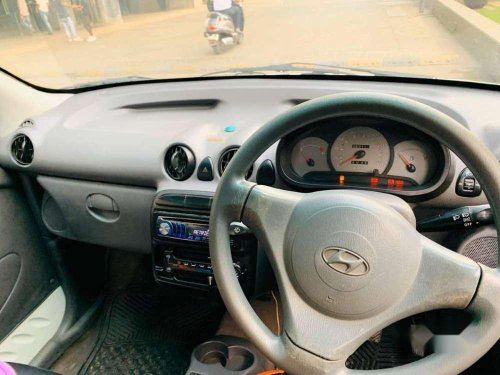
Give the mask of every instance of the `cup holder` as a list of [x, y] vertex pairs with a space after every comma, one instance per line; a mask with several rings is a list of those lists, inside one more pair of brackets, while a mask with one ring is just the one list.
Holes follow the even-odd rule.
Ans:
[[248, 369], [254, 364], [255, 358], [253, 354], [245, 348], [241, 347], [229, 347], [229, 359], [224, 367], [231, 371], [243, 371]]
[[219, 365], [229, 372], [243, 372], [251, 368], [255, 362], [255, 356], [247, 349], [241, 346], [228, 344], [218, 341], [210, 341], [202, 344], [197, 347], [194, 352], [194, 358], [201, 364], [207, 366]]
[[217, 364], [221, 364], [222, 367], [225, 367], [228, 359], [228, 348], [225, 344], [218, 342], [206, 342], [198, 347], [195, 352], [195, 358], [200, 362], [207, 365]]

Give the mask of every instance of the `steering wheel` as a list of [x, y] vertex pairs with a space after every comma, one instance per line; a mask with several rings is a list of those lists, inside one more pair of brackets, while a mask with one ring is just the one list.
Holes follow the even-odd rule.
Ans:
[[[345, 361], [360, 345], [374, 334], [394, 322], [421, 312], [444, 308], [465, 309], [474, 315], [472, 322], [458, 335], [435, 335], [432, 340], [433, 354], [422, 359], [393, 369], [377, 370], [383, 374], [456, 374], [470, 366], [489, 350], [500, 337], [500, 269], [491, 269], [443, 247], [417, 232], [413, 211], [405, 201], [393, 195], [351, 190], [336, 190], [302, 193], [282, 190], [245, 181], [245, 172], [262, 153], [287, 134], [308, 124], [328, 118], [357, 115], [391, 119], [407, 124], [432, 136], [450, 149], [467, 164], [482, 186], [496, 218], [496, 227], [500, 234], [500, 170], [498, 161], [474, 135], [450, 117], [428, 106], [409, 99], [391, 95], [368, 93], [351, 93], [323, 97], [303, 103], [272, 120], [258, 130], [242, 145], [223, 175], [214, 198], [210, 219], [210, 250], [216, 282], [228, 311], [250, 340], [274, 363], [292, 374], [356, 374], [361, 371], [346, 368]], [[254, 312], [241, 289], [233, 267], [229, 238], [229, 223], [241, 220], [251, 229], [265, 249], [277, 279], [283, 310], [283, 333], [279, 336], [273, 334]]]

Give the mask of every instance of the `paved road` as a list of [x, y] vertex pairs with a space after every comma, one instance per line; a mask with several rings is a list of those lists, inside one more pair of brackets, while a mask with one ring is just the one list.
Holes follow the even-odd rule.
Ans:
[[244, 43], [220, 55], [214, 55], [203, 36], [205, 9], [199, 9], [127, 17], [123, 24], [95, 28], [99, 39], [93, 43], [67, 43], [62, 34], [52, 36], [16, 38], [5, 42], [6, 47], [0, 51], [0, 65], [38, 84], [59, 87], [109, 77], [128, 75], [163, 77], [197, 75], [232, 68], [296, 62], [316, 63], [404, 72], [459, 79], [489, 79], [482, 74], [480, 65], [430, 13], [419, 14], [418, 0], [246, 0], [245, 7], [247, 23]]

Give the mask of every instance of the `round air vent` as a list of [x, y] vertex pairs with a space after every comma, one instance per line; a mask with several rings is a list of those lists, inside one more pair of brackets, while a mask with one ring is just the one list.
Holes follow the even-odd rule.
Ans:
[[194, 154], [192, 152], [188, 147], [181, 145], [174, 145], [167, 150], [165, 157], [165, 169], [169, 176], [175, 180], [182, 181], [188, 179], [194, 172], [196, 163]]
[[34, 155], [34, 148], [32, 143], [28, 136], [23, 134], [19, 134], [13, 139], [11, 146], [11, 150], [12, 156], [17, 163], [21, 165], [26, 166], [32, 163]]
[[[232, 147], [227, 149], [221, 154], [221, 155], [218, 162], [218, 172], [221, 177], [223, 173], [227, 167], [229, 163], [236, 153], [238, 151], [239, 147]], [[252, 174], [253, 172], [253, 167], [252, 165], [246, 175], [247, 180]]]

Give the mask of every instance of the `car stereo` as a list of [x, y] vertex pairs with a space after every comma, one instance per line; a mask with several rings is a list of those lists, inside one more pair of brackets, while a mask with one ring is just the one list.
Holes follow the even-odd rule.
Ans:
[[[210, 257], [209, 246], [209, 219], [212, 197], [211, 193], [203, 193], [185, 194], [169, 191], [158, 193], [153, 207], [152, 218], [152, 230], [153, 270], [155, 279], [158, 283], [172, 284], [201, 289], [216, 288]], [[230, 244], [235, 272], [242, 287], [245, 292], [250, 292], [255, 279], [255, 271], [257, 240], [246, 226], [241, 223], [230, 223]]]
[[209, 231], [208, 224], [203, 224], [171, 220], [167, 217], [161, 216], [157, 216], [156, 221], [156, 234], [160, 237], [197, 242], [208, 243], [209, 239]]

